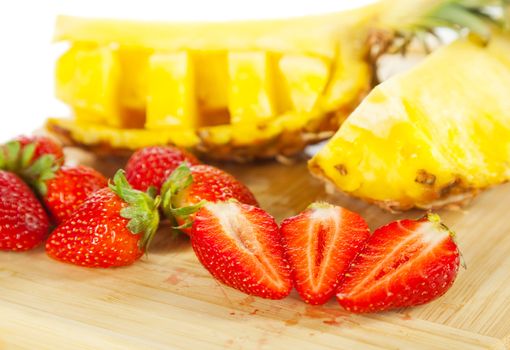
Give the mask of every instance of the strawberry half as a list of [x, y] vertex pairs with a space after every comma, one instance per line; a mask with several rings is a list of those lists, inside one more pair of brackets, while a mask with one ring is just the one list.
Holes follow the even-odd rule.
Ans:
[[133, 188], [143, 191], [147, 191], [150, 186], [154, 186], [158, 193], [163, 183], [168, 177], [180, 164], [184, 162], [191, 166], [200, 163], [193, 155], [179, 148], [168, 146], [155, 146], [140, 149], [133, 154], [128, 161], [126, 167], [126, 178]]
[[167, 217], [175, 219], [180, 230], [188, 234], [191, 232], [191, 223], [195, 214], [206, 201], [211, 202], [219, 202], [234, 199], [242, 203], [258, 206], [258, 203], [251, 191], [242, 183], [225, 171], [209, 165], [195, 165], [190, 168], [184, 164], [174, 171], [162, 187], [163, 209]]
[[87, 198], [90, 195], [96, 191], [107, 186], [108, 182], [106, 178], [100, 173], [92, 168], [79, 165], [81, 166], [63, 166], [56, 172], [54, 177], [46, 181], [46, 191], [40, 194], [46, 207], [51, 214], [55, 222], [59, 224], [69, 217]]
[[159, 197], [153, 198], [148, 194], [131, 188], [124, 175], [123, 170], [119, 170], [114, 177], [113, 182], [109, 187], [98, 190], [93, 194], [62, 224], [56, 228], [50, 236], [46, 244], [46, 249], [48, 256], [61, 261], [87, 267], [108, 267], [129, 265], [141, 257], [152, 239], [159, 224], [159, 215], [158, 211]]
[[458, 248], [452, 237], [452, 232], [440, 222], [440, 218], [435, 214], [429, 214], [421, 219], [396, 221], [378, 229], [374, 233], [369, 239], [364, 249], [353, 262], [337, 293], [337, 298], [341, 306], [347, 310], [358, 313], [383, 311], [398, 308], [419, 305], [429, 302], [442, 295], [450, 288], [454, 281], [458, 271], [460, 261]]
[[0, 250], [4, 250], [21, 251], [33, 248], [42, 242], [49, 230], [49, 220], [44, 209], [29, 187], [15, 174], [5, 171], [0, 170]]
[[288, 260], [292, 268], [292, 273], [295, 287], [303, 300], [307, 303], [316, 305], [326, 303], [334, 294], [340, 280], [351, 262], [359, 252], [370, 235], [368, 225], [362, 217], [357, 214], [340, 207], [324, 203], [314, 203], [308, 209], [296, 216], [284, 220], [281, 225], [281, 231]]
[[290, 268], [285, 258], [278, 226], [273, 218], [260, 208], [232, 201], [216, 203], [207, 203], [197, 213], [192, 227], [191, 244], [199, 260], [210, 273], [221, 282], [248, 294], [270, 299], [282, 299], [290, 293], [292, 286], [290, 275]]

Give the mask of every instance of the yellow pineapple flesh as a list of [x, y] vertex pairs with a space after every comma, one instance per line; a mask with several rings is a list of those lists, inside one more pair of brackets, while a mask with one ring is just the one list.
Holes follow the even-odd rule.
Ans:
[[276, 112], [271, 67], [270, 54], [266, 52], [232, 52], [228, 54], [229, 82], [228, 81], [230, 119], [232, 124], [251, 124], [256, 123], [260, 120], [264, 121], [275, 116]]
[[435, 52], [416, 67], [407, 72], [395, 76], [377, 86], [348, 118], [329, 142], [309, 163], [312, 173], [326, 180], [345, 193], [376, 203], [389, 210], [402, 210], [414, 207], [425, 208], [437, 207], [466, 200], [481, 189], [510, 180], [510, 59], [510, 41], [508, 37], [495, 36], [487, 48], [467, 39], [458, 41]]
[[[370, 24], [379, 9], [377, 4], [360, 9], [327, 15], [282, 20], [215, 23], [165, 23], [59, 17], [54, 40], [70, 42], [72, 48], [57, 61], [56, 87], [57, 96], [75, 109], [74, 119], [49, 118], [47, 128], [69, 142], [93, 148], [99, 147], [122, 150], [132, 150], [164, 139], [168, 144], [184, 145], [215, 158], [243, 160], [296, 154], [307, 145], [329, 137], [370, 88], [372, 74], [367, 57], [368, 46], [364, 45]], [[175, 128], [181, 130], [183, 135], [194, 135], [188, 140], [173, 136]], [[142, 138], [135, 143], [127, 142], [134, 133]], [[95, 59], [83, 60], [86, 55], [97, 55]], [[161, 138], [149, 136], [159, 132], [164, 134]]]
[[60, 57], [57, 63], [56, 76], [58, 83], [56, 90], [57, 97], [68, 104], [75, 110], [77, 118], [81, 120], [106, 124], [120, 127], [121, 122], [118, 117], [118, 93], [119, 87], [118, 83], [119, 75], [118, 63], [116, 54], [113, 50], [102, 47], [98, 48], [85, 45], [75, 45]]
[[145, 126], [147, 129], [184, 128], [191, 129], [197, 126], [196, 114], [195, 81], [194, 67], [191, 55], [187, 52], [178, 52], [180, 53], [160, 54], [156, 54], [151, 57], [149, 64], [147, 118]]

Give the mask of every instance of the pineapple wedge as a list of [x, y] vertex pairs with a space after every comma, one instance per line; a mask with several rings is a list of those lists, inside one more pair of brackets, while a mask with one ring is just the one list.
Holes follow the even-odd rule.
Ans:
[[[47, 128], [69, 143], [81, 145], [94, 149], [112, 149], [120, 152], [154, 144], [155, 140], [165, 139], [170, 144], [183, 145], [214, 158], [240, 160], [292, 155], [301, 151], [308, 144], [330, 137], [370, 88], [372, 73], [367, 57], [369, 48], [365, 43], [370, 24], [378, 12], [379, 4], [340, 13], [291, 19], [221, 23], [165, 23], [59, 17], [54, 40], [69, 42], [73, 48], [57, 62], [57, 72], [64, 70], [69, 78], [56, 74], [57, 96], [71, 106], [82, 106], [73, 119], [49, 118]], [[64, 59], [75, 61], [88, 52], [80, 49], [83, 44], [110, 56], [109, 66], [100, 60], [86, 64], [65, 65]], [[76, 78], [80, 76], [102, 76], [100, 90], [94, 82]], [[195, 135], [187, 141], [168, 132], [176, 127], [185, 135]], [[135, 143], [128, 142], [127, 134], [142, 137]], [[161, 137], [148, 136], [159, 132], [165, 135]]]
[[466, 38], [440, 49], [410, 71], [395, 76], [376, 87], [349, 117], [330, 141], [309, 163], [311, 173], [331, 183], [345, 193], [376, 203], [389, 210], [403, 210], [415, 207], [427, 209], [466, 201], [484, 188], [510, 180], [510, 46], [510, 37], [495, 36], [486, 48]]

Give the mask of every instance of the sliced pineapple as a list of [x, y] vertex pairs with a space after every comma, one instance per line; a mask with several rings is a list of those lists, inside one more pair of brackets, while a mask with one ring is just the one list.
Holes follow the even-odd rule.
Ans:
[[151, 56], [149, 64], [147, 118], [145, 126], [148, 129], [181, 128], [192, 129], [196, 128], [198, 123], [196, 116], [195, 76], [193, 60], [189, 52], [184, 51], [177, 53], [167, 53], [155, 54]]
[[[367, 90], [372, 76], [366, 57], [367, 48], [364, 44], [370, 21], [376, 15], [378, 4], [361, 9], [328, 15], [283, 20], [223, 23], [158, 23], [102, 20], [61, 17], [57, 20], [56, 41], [69, 41], [74, 48], [59, 59], [57, 71], [66, 70], [68, 76], [101, 76], [106, 93], [99, 91], [95, 83], [57, 76], [57, 89], [69, 93], [57, 95], [71, 106], [80, 105], [75, 121], [52, 119], [48, 120], [48, 129], [55, 131], [68, 141], [91, 146], [106, 145], [129, 149], [155, 142], [148, 136], [161, 131], [170, 144], [185, 144], [214, 158], [242, 160], [298, 153], [307, 145], [330, 136]], [[93, 63], [70, 66], [65, 63], [68, 56], [74, 60], [89, 53], [89, 46], [104, 54], [104, 58]], [[190, 141], [168, 138], [167, 130], [175, 128], [192, 132], [195, 136]], [[143, 129], [152, 131], [138, 135], [149, 139], [127, 143], [126, 129]], [[68, 92], [84, 90], [88, 99], [80, 103], [80, 95]], [[350, 80], [338, 84], [336, 78]], [[88, 134], [80, 132], [79, 128], [85, 128]], [[357, 46], [350, 41], [360, 41]]]
[[270, 54], [265, 52], [230, 52], [228, 56], [229, 80], [229, 94], [228, 99], [231, 124], [257, 124], [276, 116], [275, 97], [273, 89], [273, 74], [271, 65]]
[[149, 59], [152, 53], [151, 50], [125, 47], [118, 50], [118, 57], [122, 80], [119, 85], [119, 102], [124, 108], [143, 112], [146, 108], [146, 101], [148, 89]]
[[227, 52], [223, 51], [196, 51], [194, 54], [196, 81], [196, 86], [197, 102], [200, 114], [205, 116], [201, 119], [209, 125], [214, 125], [218, 123], [228, 124], [228, 119], [221, 121], [211, 121], [210, 119], [217, 115], [225, 115], [229, 112], [227, 111], [228, 101], [228, 91], [227, 87], [229, 83], [228, 63], [227, 58]]
[[316, 105], [325, 88], [330, 76], [330, 63], [324, 59], [302, 55], [289, 54], [282, 57], [279, 62], [279, 67], [284, 77], [286, 86], [293, 109], [299, 113], [311, 113]]
[[79, 120], [101, 123], [116, 126], [121, 126], [121, 121], [117, 118], [119, 114], [118, 103], [119, 78], [120, 74], [118, 60], [115, 50], [107, 47], [96, 47], [88, 45], [79, 44], [73, 46], [59, 58], [56, 68], [56, 94], [58, 98], [67, 103], [74, 109]]
[[413, 207], [428, 208], [459, 202], [473, 196], [481, 189], [510, 180], [510, 71], [510, 49], [509, 38], [495, 37], [487, 48], [468, 40], [461, 40], [439, 50], [410, 71], [397, 75], [376, 87], [349, 117], [330, 141], [309, 163], [312, 173], [334, 184], [339, 190], [393, 210], [409, 209]]

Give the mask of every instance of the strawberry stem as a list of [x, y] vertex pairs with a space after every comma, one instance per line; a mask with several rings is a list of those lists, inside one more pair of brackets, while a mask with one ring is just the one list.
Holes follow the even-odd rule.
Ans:
[[127, 227], [132, 233], [141, 235], [139, 243], [139, 248], [146, 252], [154, 237], [160, 221], [158, 209], [161, 203], [161, 199], [158, 195], [154, 197], [154, 191], [143, 192], [132, 188], [126, 179], [124, 170], [119, 169], [113, 177], [113, 181], [109, 183], [109, 188], [124, 201], [129, 204], [119, 212], [121, 216], [129, 220]]
[[[177, 230], [185, 229], [191, 227], [192, 223], [190, 216], [199, 211], [201, 207], [205, 204], [205, 200], [195, 204], [183, 207], [175, 207], [173, 199], [190, 186], [193, 182], [193, 177], [190, 169], [184, 162], [172, 172], [163, 184], [161, 189], [162, 197], [162, 208], [165, 215], [172, 223], [172, 227]], [[184, 220], [184, 224], [177, 226], [177, 218]]]

